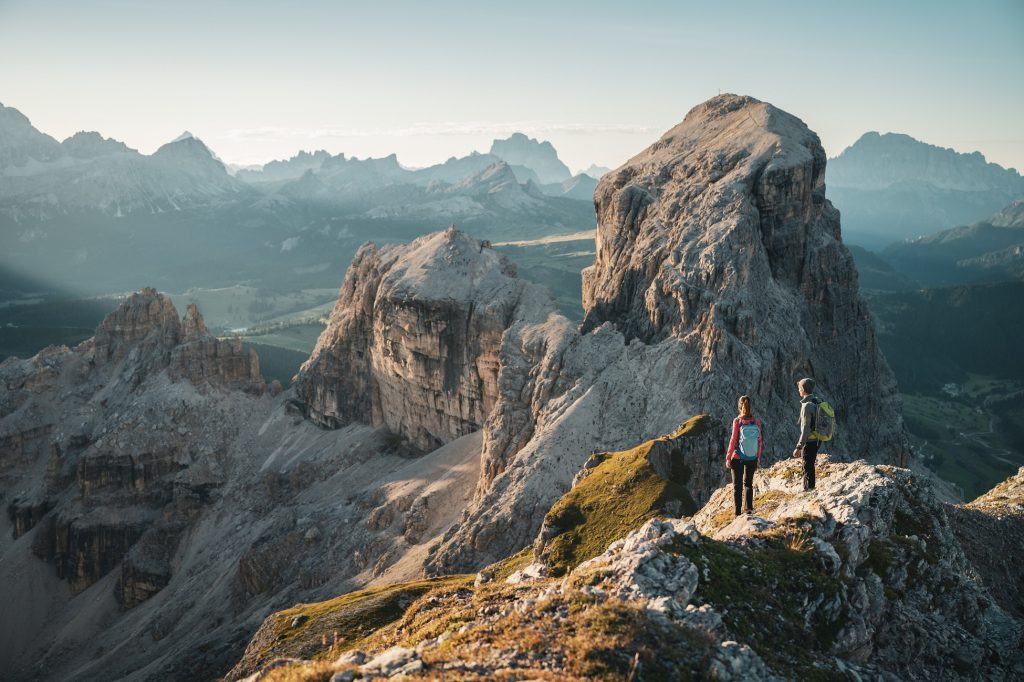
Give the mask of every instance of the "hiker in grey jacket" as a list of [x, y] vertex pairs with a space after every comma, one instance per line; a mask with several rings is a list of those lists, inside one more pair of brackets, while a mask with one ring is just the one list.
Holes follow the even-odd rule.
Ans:
[[804, 378], [797, 382], [799, 393], [801, 397], [801, 404], [799, 420], [800, 435], [792, 457], [801, 457], [803, 461], [803, 487], [805, 491], [815, 489], [815, 470], [816, 458], [821, 441], [810, 437], [815, 427], [814, 423], [818, 404], [822, 402], [813, 393], [815, 385], [811, 378]]

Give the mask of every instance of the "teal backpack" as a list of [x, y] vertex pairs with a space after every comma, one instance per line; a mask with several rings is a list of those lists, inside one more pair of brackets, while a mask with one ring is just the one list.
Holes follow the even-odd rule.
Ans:
[[739, 426], [739, 439], [737, 449], [741, 460], [746, 461], [753, 461], [757, 459], [758, 450], [758, 446], [760, 438], [760, 428], [756, 420]]

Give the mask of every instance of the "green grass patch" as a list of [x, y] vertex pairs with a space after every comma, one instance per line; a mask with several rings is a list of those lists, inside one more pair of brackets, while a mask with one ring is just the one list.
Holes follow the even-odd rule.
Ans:
[[335, 652], [344, 650], [383, 627], [399, 619], [414, 601], [431, 591], [471, 586], [475, 575], [456, 575], [355, 591], [326, 601], [309, 604], [299, 604], [271, 615], [261, 630], [266, 629], [262, 647], [256, 658], [262, 663], [278, 657], [294, 657], [310, 659], [320, 659]]
[[677, 447], [669, 453], [671, 468], [669, 479], [659, 475], [651, 465], [648, 457], [654, 447], [663, 447], [668, 441], [699, 436], [709, 429], [710, 417], [698, 416], [687, 421], [671, 434], [649, 441], [629, 450], [604, 454], [601, 462], [578, 484], [553, 505], [545, 518], [545, 524], [557, 533], [545, 543], [540, 557], [552, 568], [552, 575], [561, 576], [581, 563], [602, 553], [612, 542], [623, 537], [649, 519], [664, 513], [666, 503], [678, 500], [686, 514], [695, 513], [696, 506], [685, 485], [690, 475], [681, 449]]
[[1017, 471], [1015, 466], [994, 456], [991, 451], [974, 442], [922, 439], [911, 429], [911, 442], [925, 455], [927, 465], [941, 478], [958, 486], [963, 492], [965, 500], [970, 500], [985, 492], [998, 482], [1004, 480]]
[[[967, 500], [972, 499], [1015, 472], [1017, 467], [1024, 464], [1024, 450], [1019, 449], [1024, 442], [1024, 410], [1015, 410], [1016, 404], [994, 403], [990, 409], [982, 396], [991, 396], [993, 392], [1015, 387], [1014, 383], [973, 374], [960, 397], [954, 399], [904, 394], [904, 418], [914, 446], [924, 455], [927, 465], [942, 478], [958, 486]], [[994, 426], [994, 433], [986, 433]]]
[[931, 431], [953, 435], [960, 432], [973, 432], [986, 431], [988, 427], [988, 417], [969, 404], [926, 396], [903, 394], [905, 418], [909, 421], [915, 421]]

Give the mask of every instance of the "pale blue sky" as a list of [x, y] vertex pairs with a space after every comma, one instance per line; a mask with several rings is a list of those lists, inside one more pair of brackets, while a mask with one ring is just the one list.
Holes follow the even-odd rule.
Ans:
[[925, 141], [966, 151], [979, 150], [998, 163], [1024, 170], [1024, 0], [945, 2], [731, 2], [584, 2], [327, 2], [84, 0], [0, 0], [0, 102], [23, 111], [38, 128], [60, 139], [81, 129], [96, 130], [148, 153], [186, 128], [202, 138], [226, 161], [249, 163], [290, 156], [300, 149], [324, 148], [362, 157], [397, 152], [403, 164], [421, 166], [488, 146], [491, 139], [519, 129], [552, 141], [574, 171], [591, 163], [616, 166], [683, 118], [688, 109], [720, 91], [753, 95], [797, 114], [818, 132], [831, 156], [868, 130], [905, 132]]

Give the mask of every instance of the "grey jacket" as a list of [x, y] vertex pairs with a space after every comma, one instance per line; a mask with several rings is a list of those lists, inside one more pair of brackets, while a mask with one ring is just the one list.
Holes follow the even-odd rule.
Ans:
[[802, 398], [798, 424], [800, 428], [800, 435], [796, 448], [803, 448], [807, 443], [814, 428], [816, 416], [817, 406], [821, 401], [813, 394]]

